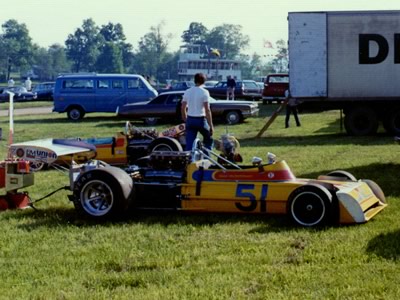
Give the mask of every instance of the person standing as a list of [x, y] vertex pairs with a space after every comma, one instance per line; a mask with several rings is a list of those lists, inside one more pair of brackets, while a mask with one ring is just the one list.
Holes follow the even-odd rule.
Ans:
[[8, 87], [14, 87], [15, 82], [14, 82], [13, 78], [10, 78], [8, 81]]
[[235, 94], [236, 82], [234, 78], [230, 76], [228, 76], [227, 79], [227, 99], [228, 101], [231, 97], [233, 101], [235, 97]]
[[32, 80], [31, 82], [30, 77], [27, 77], [26, 81], [25, 79], [25, 88], [28, 90], [26, 91], [31, 91], [32, 87]]
[[289, 120], [292, 112], [295, 119], [297, 127], [300, 127], [301, 125], [300, 121], [299, 121], [297, 108], [298, 102], [296, 99], [291, 97], [289, 91], [286, 91], [285, 94], [286, 99], [287, 97], [286, 113], [285, 124], [285, 128], [288, 128], [289, 126]]
[[183, 121], [186, 123], [186, 150], [188, 151], [192, 150], [193, 144], [199, 131], [203, 137], [203, 142], [205, 147], [211, 150], [213, 142], [212, 136], [214, 131], [210, 106], [209, 99], [210, 98], [209, 91], [203, 87], [206, 77], [203, 73], [197, 73], [194, 77], [195, 86], [188, 89], [184, 92], [181, 108], [181, 113]]

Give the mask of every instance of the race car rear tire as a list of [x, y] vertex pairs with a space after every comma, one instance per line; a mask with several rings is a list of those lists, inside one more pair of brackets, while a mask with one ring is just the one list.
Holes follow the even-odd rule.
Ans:
[[132, 188], [131, 195], [127, 197], [121, 185], [125, 178], [119, 180], [112, 174], [98, 170], [93, 170], [87, 172], [80, 176], [74, 184], [74, 198], [73, 202], [76, 210], [80, 213], [88, 217], [98, 219], [107, 219], [122, 216], [129, 206], [134, 193], [134, 185]]
[[336, 170], [327, 174], [327, 176], [337, 177], [342, 178], [346, 180], [355, 181], [357, 181], [356, 177], [350, 173], [346, 171], [342, 170]]
[[298, 188], [290, 195], [288, 205], [288, 212], [292, 220], [297, 224], [306, 227], [310, 227], [319, 226], [331, 221], [332, 207], [332, 196], [326, 188], [318, 185], [306, 185]]
[[183, 151], [183, 149], [181, 145], [176, 139], [168, 137], [160, 137], [152, 141], [148, 147], [148, 153], [150, 153], [154, 151]]

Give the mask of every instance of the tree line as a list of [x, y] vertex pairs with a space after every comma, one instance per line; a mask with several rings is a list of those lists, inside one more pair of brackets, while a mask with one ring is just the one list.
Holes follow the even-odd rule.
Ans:
[[[14, 19], [9, 20], [2, 24], [2, 32], [0, 38], [0, 82], [7, 81], [12, 73], [19, 73], [22, 77], [32, 70], [39, 80], [54, 80], [60, 73], [83, 72], [112, 73], [130, 73], [143, 74], [162, 82], [168, 79], [177, 79], [177, 65], [180, 50], [169, 52], [168, 47], [173, 35], [165, 32], [165, 22], [161, 22], [155, 26], [151, 26], [149, 32], [143, 35], [135, 47], [127, 41], [122, 25], [118, 23], [110, 23], [99, 26], [90, 18], [83, 21], [82, 26], [73, 33], [68, 35], [64, 45], [54, 44], [46, 48], [39, 46], [33, 42], [26, 25]], [[249, 37], [242, 33], [241, 25], [225, 24], [208, 29], [202, 23], [192, 22], [187, 29], [181, 34], [182, 44], [200, 44], [205, 55], [212, 49], [217, 49], [222, 58], [237, 59], [241, 62], [242, 78], [255, 78], [256, 76], [287, 69], [287, 45], [282, 39], [276, 42], [276, 54], [273, 59], [265, 63], [260, 54], [254, 53], [251, 57], [242, 53], [249, 47]]]

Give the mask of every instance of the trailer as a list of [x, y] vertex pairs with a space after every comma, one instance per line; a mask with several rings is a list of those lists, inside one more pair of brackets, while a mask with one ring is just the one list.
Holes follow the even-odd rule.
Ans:
[[376, 134], [380, 122], [388, 133], [400, 136], [400, 11], [339, 11], [337, 12], [290, 12], [288, 17], [289, 27], [289, 62], [290, 94], [302, 102], [303, 108], [316, 108], [320, 110], [338, 109], [343, 111], [345, 128], [348, 134], [358, 136]]

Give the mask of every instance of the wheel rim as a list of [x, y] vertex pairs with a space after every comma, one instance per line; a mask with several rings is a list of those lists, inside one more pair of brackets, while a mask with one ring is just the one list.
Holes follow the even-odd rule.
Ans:
[[292, 215], [296, 222], [304, 226], [312, 226], [316, 225], [322, 221], [325, 215], [326, 211], [325, 203], [323, 199], [317, 194], [312, 192], [303, 192], [294, 198], [291, 204], [291, 211]]
[[239, 115], [237, 113], [233, 112], [229, 113], [228, 112], [227, 119], [228, 123], [230, 124], [234, 124], [238, 123], [239, 119]]
[[42, 170], [45, 164], [44, 162], [31, 162], [30, 165], [30, 169], [34, 172], [36, 172]]
[[74, 109], [70, 111], [70, 115], [71, 119], [76, 120], [78, 120], [79, 119], [81, 114], [80, 113], [78, 109]]
[[83, 209], [89, 214], [93, 216], [102, 216], [108, 213], [112, 209], [114, 202], [114, 197], [113, 193], [111, 189], [107, 184], [102, 181], [94, 180], [87, 183], [82, 189], [80, 194], [80, 198]]

